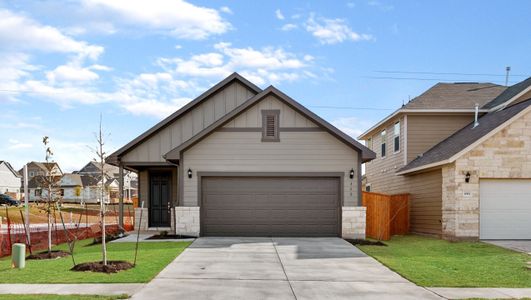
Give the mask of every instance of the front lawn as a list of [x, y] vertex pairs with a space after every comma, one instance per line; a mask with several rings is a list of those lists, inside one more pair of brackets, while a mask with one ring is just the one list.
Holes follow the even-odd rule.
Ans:
[[432, 287], [504, 287], [527, 288], [531, 287], [531, 271], [525, 270], [526, 262], [531, 260], [529, 255], [512, 251], [489, 244], [478, 242], [451, 242], [429, 237], [409, 235], [407, 236], [396, 236], [385, 242], [388, 246], [358, 246], [361, 250], [418, 285]]
[[[148, 282], [183, 251], [191, 243], [187, 242], [141, 242], [139, 245], [137, 266], [129, 270], [113, 274], [86, 272], [78, 272], [70, 271], [73, 265], [70, 256], [54, 260], [26, 260], [26, 268], [21, 270], [11, 268], [11, 262], [9, 256], [0, 260], [0, 283], [139, 283]], [[76, 263], [95, 261], [101, 261], [101, 245], [86, 246], [93, 241], [89, 239], [76, 243], [75, 254]], [[108, 243], [108, 260], [126, 260], [133, 263], [135, 243]], [[69, 248], [64, 244], [55, 248], [65, 250]]]
[[116, 296], [109, 296], [87, 295], [65, 295], [43, 294], [38, 294], [34, 295], [26, 294], [22, 295], [12, 294], [0, 294], [0, 300], [110, 300], [125, 299], [130, 298], [126, 295]]

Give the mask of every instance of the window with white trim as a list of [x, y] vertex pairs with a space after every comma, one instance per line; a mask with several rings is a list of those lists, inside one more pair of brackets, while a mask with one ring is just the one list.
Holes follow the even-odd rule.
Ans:
[[381, 156], [382, 158], [386, 156], [386, 141], [387, 137], [386, 130], [383, 130], [380, 135], [381, 135]]
[[400, 151], [400, 121], [397, 121], [394, 125], [394, 139], [393, 137], [394, 145], [394, 151], [395, 153]]
[[370, 149], [372, 150], [373, 147], [372, 138], [368, 138], [367, 141], [366, 146]]

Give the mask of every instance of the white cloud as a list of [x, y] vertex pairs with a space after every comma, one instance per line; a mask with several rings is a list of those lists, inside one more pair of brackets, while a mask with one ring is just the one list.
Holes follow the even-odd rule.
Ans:
[[387, 4], [377, 0], [371, 0], [366, 3], [370, 6], [375, 7], [383, 11], [389, 11], [394, 9], [394, 6], [389, 4]]
[[72, 53], [77, 54], [82, 57], [87, 57], [93, 59], [97, 59], [104, 51], [103, 47], [95, 45], [91, 45], [83, 41], [78, 41], [70, 37], [63, 34], [59, 29], [50, 26], [42, 25], [31, 19], [4, 9], [0, 11], [0, 47], [9, 50], [36, 50], [49, 52], [68, 53]]
[[228, 14], [233, 14], [233, 12], [229, 7], [225, 6], [224, 6], [220, 8], [220, 11]]
[[123, 22], [153, 29], [166, 30], [171, 34], [179, 38], [197, 40], [204, 39], [212, 35], [217, 35], [222, 34], [231, 29], [230, 23], [223, 19], [217, 10], [205, 7], [197, 6], [182, 0], [166, 1], [168, 0], [153, 0], [149, 1], [139, 0], [117, 0], [113, 1], [103, 0], [84, 0], [85, 6], [89, 9], [93, 9], [99, 11], [106, 11], [112, 14], [114, 18], [118, 18]]
[[284, 24], [281, 28], [282, 31], [290, 31], [295, 29], [299, 27], [295, 24], [289, 23], [288, 24]]
[[331, 122], [331, 124], [352, 137], [357, 138], [361, 134], [368, 128], [370, 127], [371, 123], [367, 121], [354, 117], [342, 117], [344, 118], [339, 118]]
[[52, 71], [47, 72], [46, 75], [47, 79], [52, 83], [68, 81], [75, 81], [80, 82], [97, 80], [99, 77], [99, 75], [88, 68], [84, 68], [76, 65], [61, 65], [56, 68]]
[[180, 45], [176, 45], [173, 47], [177, 50], [183, 49], [182, 48], [182, 46]]
[[335, 44], [347, 41], [354, 41], [371, 40], [373, 36], [366, 34], [361, 34], [354, 32], [348, 25], [345, 19], [331, 19], [321, 18], [317, 21], [312, 14], [308, 19], [306, 23], [306, 30], [319, 40], [321, 44]]
[[12, 139], [8, 139], [8, 149], [13, 150], [21, 149], [32, 148], [33, 146], [33, 145], [29, 143], [25, 143], [18, 141], [20, 140]]
[[276, 18], [280, 20], [284, 20], [285, 18], [280, 9], [277, 9], [275, 12], [275, 14]]

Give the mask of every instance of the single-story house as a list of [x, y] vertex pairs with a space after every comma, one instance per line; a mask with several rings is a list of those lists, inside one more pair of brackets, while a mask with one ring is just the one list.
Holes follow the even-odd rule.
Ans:
[[364, 238], [365, 234], [365, 208], [361, 206], [361, 164], [374, 158], [375, 153], [336, 128], [273, 86], [263, 90], [238, 74], [234, 73], [112, 154], [107, 162], [139, 173], [139, 200], [145, 208], [143, 229], [170, 229], [179, 234], [198, 236], [336, 236]]

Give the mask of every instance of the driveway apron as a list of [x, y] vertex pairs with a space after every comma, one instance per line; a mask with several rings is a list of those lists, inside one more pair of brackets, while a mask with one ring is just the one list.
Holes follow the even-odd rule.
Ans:
[[322, 299], [441, 299], [433, 293], [406, 280], [340, 238], [252, 238], [206, 237], [198, 239], [146, 286], [132, 297], [135, 299]]

